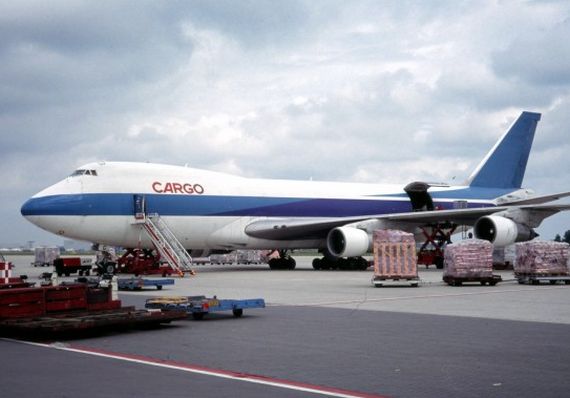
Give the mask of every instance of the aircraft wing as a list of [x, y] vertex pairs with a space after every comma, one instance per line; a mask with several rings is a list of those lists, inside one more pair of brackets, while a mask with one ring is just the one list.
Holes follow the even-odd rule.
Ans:
[[570, 205], [525, 205], [521, 206], [500, 206], [479, 208], [425, 211], [351, 217], [329, 218], [294, 218], [266, 219], [254, 221], [246, 226], [245, 233], [252, 237], [271, 240], [296, 240], [324, 238], [332, 228], [368, 220], [382, 220], [408, 223], [419, 226], [437, 222], [449, 222], [461, 225], [473, 225], [480, 217], [504, 211], [522, 210], [532, 212], [539, 217], [545, 218], [560, 211], [570, 210]]

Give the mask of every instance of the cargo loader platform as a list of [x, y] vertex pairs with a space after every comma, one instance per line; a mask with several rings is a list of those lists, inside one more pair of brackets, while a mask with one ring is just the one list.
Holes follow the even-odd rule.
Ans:
[[146, 300], [145, 308], [150, 309], [159, 309], [165, 311], [173, 310], [177, 311], [181, 310], [190, 315], [197, 320], [202, 320], [206, 314], [217, 312], [232, 311], [234, 317], [242, 317], [244, 309], [261, 308], [265, 308], [265, 302], [262, 298], [237, 300], [233, 299], [218, 299], [215, 295], [212, 299], [204, 296], [174, 296], [172, 297], [159, 297]]

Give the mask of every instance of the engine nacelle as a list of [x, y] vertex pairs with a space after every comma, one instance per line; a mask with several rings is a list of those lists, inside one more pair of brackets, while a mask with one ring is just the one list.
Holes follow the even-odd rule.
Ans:
[[337, 227], [330, 231], [327, 237], [327, 247], [330, 254], [336, 257], [354, 257], [363, 255], [368, 252], [370, 245], [370, 239], [368, 233], [360, 229], [352, 227]]
[[506, 246], [516, 242], [531, 240], [538, 235], [530, 228], [522, 224], [517, 223], [507, 218], [499, 216], [483, 216], [474, 224], [474, 234], [476, 238], [487, 240], [497, 246]]

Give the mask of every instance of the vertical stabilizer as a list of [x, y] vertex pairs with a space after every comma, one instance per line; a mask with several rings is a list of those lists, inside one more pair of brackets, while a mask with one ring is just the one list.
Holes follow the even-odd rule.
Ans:
[[479, 187], [508, 188], [520, 188], [522, 183], [537, 124], [541, 117], [541, 113], [534, 113], [524, 111], [504, 135], [499, 139], [495, 145], [473, 172], [467, 181], [467, 185]]

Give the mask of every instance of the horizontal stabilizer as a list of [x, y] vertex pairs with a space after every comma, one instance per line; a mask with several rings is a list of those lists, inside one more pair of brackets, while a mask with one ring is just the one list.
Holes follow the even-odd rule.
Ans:
[[570, 196], [570, 192], [563, 192], [561, 193], [554, 194], [532, 197], [527, 199], [508, 201], [501, 202], [500, 205], [525, 205], [538, 204], [542, 204], [554, 201]]

